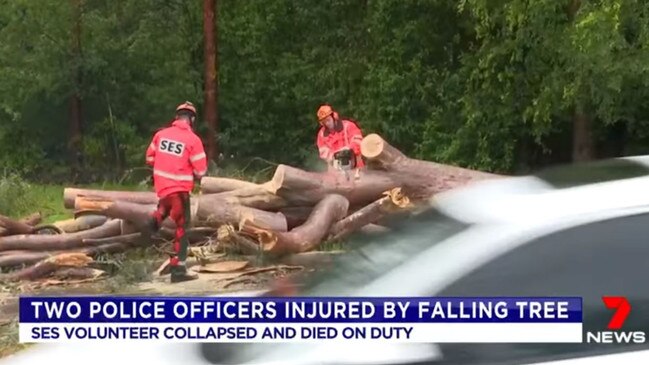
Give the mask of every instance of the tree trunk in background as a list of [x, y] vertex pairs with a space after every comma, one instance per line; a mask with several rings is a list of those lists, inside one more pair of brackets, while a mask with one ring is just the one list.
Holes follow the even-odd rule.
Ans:
[[82, 162], [81, 157], [82, 129], [82, 108], [81, 89], [82, 79], [81, 60], [82, 56], [81, 47], [81, 29], [83, 0], [71, 0], [73, 12], [73, 24], [71, 41], [72, 55], [72, 76], [74, 81], [73, 90], [70, 100], [70, 116], [68, 149], [72, 168], [76, 174], [80, 171]]
[[594, 157], [594, 148], [592, 128], [592, 118], [578, 108], [574, 111], [573, 120], [573, 152], [572, 156], [573, 162], [591, 161]]
[[217, 0], [204, 0], [203, 4], [204, 26], [204, 76], [205, 80], [204, 91], [204, 113], [207, 126], [207, 156], [209, 161], [215, 161], [215, 157], [217, 153], [216, 139], [217, 119], [217, 70], [216, 33], [216, 19], [215, 12]]
[[[588, 113], [587, 107], [585, 109], [583, 103], [580, 105], [576, 105], [573, 112], [573, 141], [572, 158], [573, 162], [580, 162], [592, 160], [594, 157], [594, 145], [592, 127], [592, 117]], [[582, 4], [582, 0], [572, 0], [566, 9], [569, 20], [573, 22]]]

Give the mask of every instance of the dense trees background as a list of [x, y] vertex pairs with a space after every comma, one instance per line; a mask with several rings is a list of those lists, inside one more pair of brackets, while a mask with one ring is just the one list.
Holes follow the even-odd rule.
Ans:
[[[330, 102], [344, 115], [358, 119], [365, 133], [378, 132], [409, 155], [496, 172], [523, 173], [546, 164], [649, 152], [649, 108], [649, 3], [642, 0], [252, 0], [39, 0], [0, 0], [0, 166], [40, 179], [103, 179], [121, 176], [126, 169], [143, 166], [144, 151], [154, 130], [169, 122], [176, 104], [189, 99], [205, 110], [205, 73], [209, 71], [204, 44], [204, 14], [209, 1], [216, 3], [217, 103], [209, 108], [217, 113], [216, 150], [234, 162], [256, 156], [282, 163], [309, 165], [315, 158], [315, 111], [321, 102]], [[198, 131], [206, 139], [209, 130], [203, 120]]]

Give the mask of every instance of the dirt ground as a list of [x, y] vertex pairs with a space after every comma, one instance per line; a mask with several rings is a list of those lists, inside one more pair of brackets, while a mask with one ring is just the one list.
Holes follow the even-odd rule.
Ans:
[[181, 283], [169, 283], [169, 275], [155, 276], [150, 280], [132, 284], [116, 290], [115, 283], [110, 281], [115, 278], [108, 277], [97, 281], [73, 284], [45, 285], [37, 283], [23, 284], [5, 291], [0, 291], [0, 358], [7, 356], [31, 345], [18, 343], [18, 320], [19, 310], [18, 299], [19, 295], [50, 295], [61, 296], [84, 295], [101, 295], [178, 296], [190, 295], [194, 296], [213, 295], [261, 290], [268, 287], [272, 281], [279, 277], [284, 277], [300, 269], [293, 267], [268, 267], [261, 269], [254, 267], [247, 267], [237, 270], [217, 273], [205, 272], [200, 272], [197, 280]]

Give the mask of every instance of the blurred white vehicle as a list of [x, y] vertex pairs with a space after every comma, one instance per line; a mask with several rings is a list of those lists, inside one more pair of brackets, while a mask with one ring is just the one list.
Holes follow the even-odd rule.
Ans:
[[[627, 297], [633, 309], [625, 324], [624, 331], [649, 331], [649, 288], [646, 281], [649, 276], [649, 155], [554, 168], [532, 176], [496, 179], [438, 195], [432, 203], [432, 208], [407, 219], [394, 219], [391, 234], [355, 237], [350, 244], [356, 249], [337, 260], [330, 271], [318, 273], [307, 282], [299, 296], [583, 296], [584, 331], [604, 331], [613, 313], [602, 304], [603, 295], [622, 295]], [[397, 344], [393, 345], [327, 344], [138, 344], [116, 345], [93, 343], [85, 345], [40, 345], [0, 361], [0, 365], [26, 365], [60, 362], [67, 365], [108, 364], [123, 363], [167, 365], [188, 364], [272, 364], [293, 365], [330, 364], [549, 364], [577, 365], [607, 363], [649, 363], [649, 345], [645, 344]]]

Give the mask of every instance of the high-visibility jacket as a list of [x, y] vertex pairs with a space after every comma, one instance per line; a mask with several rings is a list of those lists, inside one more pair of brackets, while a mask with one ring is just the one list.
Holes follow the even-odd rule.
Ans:
[[192, 130], [187, 122], [180, 120], [175, 120], [171, 125], [156, 132], [146, 152], [146, 163], [153, 167], [153, 177], [156, 194], [161, 198], [177, 192], [191, 192], [194, 187], [194, 179], [199, 179], [205, 175], [207, 168], [207, 160], [203, 145], [200, 139]]
[[317, 135], [317, 139], [316, 143], [319, 151], [320, 158], [325, 160], [331, 162], [335, 153], [345, 148], [351, 149], [356, 157], [356, 167], [359, 168], [365, 166], [361, 156], [361, 144], [363, 137], [361, 131], [354, 122], [347, 120], [342, 120], [336, 123], [334, 129], [330, 130], [325, 127], [321, 127]]

